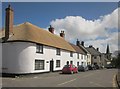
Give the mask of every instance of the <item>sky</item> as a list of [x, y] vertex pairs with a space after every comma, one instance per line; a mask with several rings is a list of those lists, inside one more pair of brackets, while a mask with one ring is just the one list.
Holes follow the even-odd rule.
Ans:
[[[96, 49], [98, 46], [101, 52], [105, 52], [107, 44], [111, 45], [110, 46], [110, 51], [113, 52], [118, 49], [118, 33], [119, 35], [118, 28], [118, 3], [116, 2], [30, 2], [32, 3], [28, 2], [13, 2], [15, 3], [10, 2], [11, 5], [14, 11], [14, 23], [15, 25], [20, 24], [25, 22], [29, 22], [42, 28], [47, 30], [50, 24], [55, 28], [55, 34], [59, 34], [60, 31], [63, 30], [65, 31], [65, 39], [70, 42], [75, 44], [76, 40], [78, 39], [85, 42], [85, 46], [93, 45]], [[5, 13], [5, 9], [8, 5], [8, 3], [3, 2], [2, 5], [2, 27], [4, 27]]]

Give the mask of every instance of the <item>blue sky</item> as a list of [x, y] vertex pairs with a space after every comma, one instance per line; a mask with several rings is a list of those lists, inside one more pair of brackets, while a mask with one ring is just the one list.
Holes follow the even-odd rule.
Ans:
[[[27, 21], [32, 23], [43, 28], [47, 27], [50, 23], [50, 21], [55, 19], [58, 18], [64, 18], [66, 16], [80, 16], [84, 17], [84, 18], [89, 20], [91, 19], [93, 20], [99, 18], [99, 17], [107, 14], [112, 12], [113, 10], [117, 8], [117, 2], [112, 3], [108, 2], [84, 2], [86, 3], [78, 2], [71, 3], [69, 2], [65, 3], [61, 3], [57, 2], [55, 3], [49, 2], [51, 3], [34, 2], [30, 3], [30, 2], [25, 3], [24, 1], [23, 3], [17, 2], [13, 2], [15, 3], [10, 3], [11, 5], [14, 9], [14, 24], [19, 24]], [[7, 7], [8, 3], [4, 3], [6, 2], [2, 3], [2, 11], [3, 12], [2, 14], [3, 18], [2, 22], [4, 26], [5, 12], [5, 8]]]
[[[116, 50], [118, 50], [118, 15], [118, 3], [116, 2], [16, 2], [12, 3], [12, 2], [10, 3], [14, 11], [14, 23], [15, 25], [20, 24], [25, 22], [29, 22], [42, 28], [46, 28], [45, 29], [51, 24], [55, 29], [55, 34], [59, 34], [60, 31], [63, 30], [65, 31], [65, 39], [70, 42], [75, 43], [76, 39], [78, 39], [81, 41], [85, 41], [85, 46], [94, 45], [95, 48], [99, 47], [101, 52], [105, 52], [106, 45], [109, 44], [110, 46], [111, 52], [113, 52]], [[2, 26], [4, 26], [5, 14], [5, 9], [8, 5], [8, 3], [3, 2], [2, 5]]]

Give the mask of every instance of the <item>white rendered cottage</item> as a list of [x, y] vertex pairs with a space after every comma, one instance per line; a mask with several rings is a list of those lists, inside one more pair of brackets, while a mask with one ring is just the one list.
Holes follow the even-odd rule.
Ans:
[[[44, 30], [28, 22], [23, 23], [19, 25], [13, 26], [13, 11], [10, 5], [6, 9], [6, 15], [5, 30], [2, 30], [0, 33], [2, 40], [2, 50], [3, 48], [2, 55], [2, 73], [17, 74], [37, 73], [43, 72], [56, 71], [57, 71], [62, 69], [64, 65], [72, 63], [73, 64], [77, 66], [79, 61], [79, 64], [81, 64], [81, 58], [82, 57], [78, 58], [78, 51], [72, 46], [64, 39], [65, 35], [64, 31], [61, 31], [60, 36], [55, 35], [54, 32], [54, 28], [51, 26], [50, 25], [49, 31]], [[79, 52], [79, 55], [82, 56], [81, 52]]]

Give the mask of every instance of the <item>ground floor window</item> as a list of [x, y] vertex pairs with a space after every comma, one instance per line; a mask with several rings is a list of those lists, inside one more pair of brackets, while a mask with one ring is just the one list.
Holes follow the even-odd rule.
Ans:
[[77, 66], [79, 66], [79, 62], [77, 62]]
[[60, 60], [56, 60], [56, 67], [60, 67]]
[[44, 70], [44, 60], [35, 60], [35, 70]]
[[73, 61], [70, 61], [70, 64], [73, 64]]
[[69, 61], [67, 61], [66, 64], [69, 65]]

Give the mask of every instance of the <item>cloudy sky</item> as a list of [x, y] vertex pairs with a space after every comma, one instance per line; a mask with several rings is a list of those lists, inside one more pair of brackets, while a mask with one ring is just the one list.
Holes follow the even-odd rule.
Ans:
[[[55, 33], [59, 35], [59, 32], [62, 30], [66, 31], [65, 32], [65, 39], [70, 42], [73, 43], [75, 43], [77, 39], [78, 39], [85, 42], [85, 46], [93, 45], [95, 48], [99, 47], [99, 49], [101, 52], [105, 52], [106, 48], [106, 45], [109, 44], [110, 46], [110, 51], [113, 52], [118, 49], [118, 33], [119, 35], [118, 28], [118, 3], [116, 2], [112, 3], [108, 2], [105, 3], [105, 2], [100, 3], [96, 2], [89, 2], [84, 3], [80, 2], [74, 3], [44, 3], [38, 2], [40, 3], [35, 3], [31, 2], [33, 3], [11, 3], [11, 4], [14, 9], [14, 14], [15, 12], [14, 19], [14, 24], [19, 24], [27, 21], [38, 26], [42, 28], [47, 29], [50, 24], [55, 28]], [[5, 9], [7, 7], [8, 3], [3, 3], [2, 6], [3, 6], [2, 11], [3, 12], [2, 14], [3, 18], [2, 21], [4, 27], [4, 23]]]
[[117, 8], [110, 13], [102, 16], [101, 16], [97, 19], [92, 20], [88, 20], [80, 16], [67, 16], [64, 18], [60, 19], [56, 19], [52, 21], [51, 20], [51, 25], [56, 29], [57, 29], [56, 33], [58, 33], [61, 31], [59, 30], [64, 30], [66, 34], [66, 40], [70, 40], [68, 41], [73, 42], [75, 43], [75, 39], [79, 39], [81, 41], [85, 41], [85, 45], [87, 46], [92, 45], [96, 48], [97, 47], [99, 47], [101, 52], [105, 52], [106, 44], [109, 44], [110, 46], [111, 51], [113, 52], [113, 51], [118, 49], [118, 34], [119, 34], [118, 31], [118, 8]]

